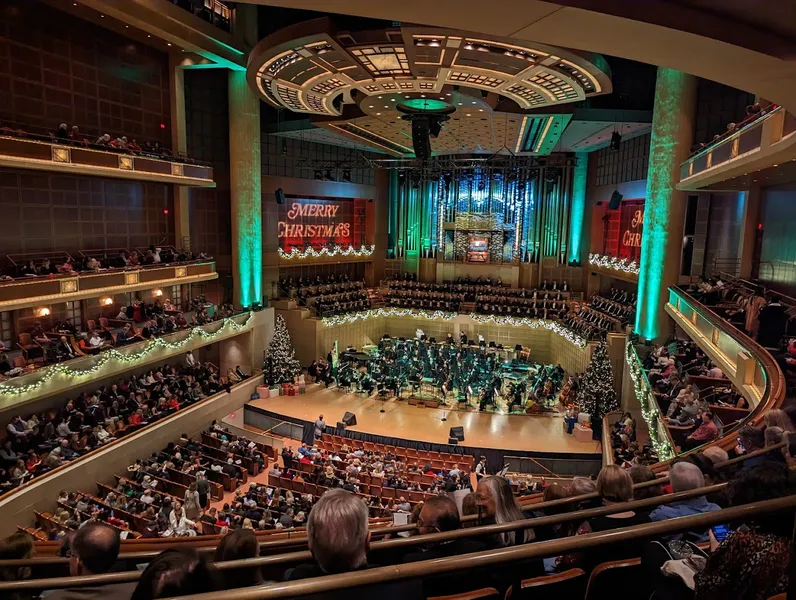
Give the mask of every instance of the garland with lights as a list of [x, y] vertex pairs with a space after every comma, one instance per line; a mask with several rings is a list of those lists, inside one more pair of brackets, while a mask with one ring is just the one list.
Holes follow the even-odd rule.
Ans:
[[158, 348], [165, 348], [171, 350], [178, 350], [197, 337], [207, 341], [211, 341], [229, 330], [238, 331], [245, 328], [251, 316], [250, 312], [243, 323], [237, 323], [230, 317], [223, 319], [221, 327], [213, 333], [208, 333], [200, 326], [192, 328], [188, 336], [177, 342], [169, 342], [164, 337], [154, 338], [148, 341], [145, 346], [136, 352], [128, 353], [123, 353], [115, 349], [109, 349], [99, 354], [91, 367], [87, 369], [75, 369], [64, 363], [47, 366], [33, 372], [41, 376], [35, 383], [17, 385], [6, 383], [0, 384], [0, 394], [19, 395], [35, 391], [44, 385], [55, 376], [60, 375], [77, 379], [84, 379], [94, 377], [100, 369], [111, 361], [130, 364], [141, 360]]
[[457, 314], [440, 311], [431, 311], [396, 308], [392, 308], [380, 308], [322, 318], [322, 323], [326, 326], [333, 326], [345, 324], [377, 317], [390, 317], [394, 316], [401, 317], [410, 316], [417, 319], [440, 320], [452, 320]]
[[675, 451], [671, 444], [665, 436], [659, 436], [659, 413], [654, 407], [655, 399], [646, 375], [642, 367], [641, 362], [632, 343], [628, 341], [626, 345], [626, 360], [634, 388], [634, 392], [640, 405], [643, 417], [648, 426], [649, 432], [649, 437], [653, 447], [657, 454], [660, 461], [669, 460], [675, 456]]
[[577, 347], [584, 348], [587, 344], [587, 340], [556, 321], [523, 317], [518, 318], [510, 316], [482, 315], [471, 313], [469, 316], [474, 320], [481, 323], [487, 323], [491, 322], [500, 325], [523, 326], [534, 329], [540, 327], [553, 332], [563, 337]]
[[638, 275], [639, 271], [639, 265], [634, 261], [630, 261], [625, 258], [620, 259], [615, 257], [593, 253], [589, 255], [589, 264], [599, 267], [609, 269], [620, 271], [626, 273]]
[[363, 245], [358, 249], [350, 245], [346, 248], [336, 245], [329, 247], [324, 247], [319, 250], [310, 247], [302, 252], [298, 247], [293, 247], [290, 252], [286, 252], [281, 248], [278, 249], [279, 257], [288, 260], [297, 259], [315, 258], [325, 256], [331, 257], [338, 256], [342, 256], [346, 257], [350, 256], [361, 257], [371, 256], [375, 250], [375, 245], [367, 246]]

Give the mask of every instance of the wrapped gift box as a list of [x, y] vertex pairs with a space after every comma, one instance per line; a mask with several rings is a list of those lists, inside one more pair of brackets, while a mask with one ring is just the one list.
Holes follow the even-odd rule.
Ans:
[[590, 427], [586, 427], [579, 423], [574, 427], [573, 434], [576, 440], [580, 442], [591, 442], [593, 439], [593, 432]]
[[261, 398], [269, 398], [270, 392], [269, 387], [267, 386], [258, 386], [256, 390], [260, 397]]

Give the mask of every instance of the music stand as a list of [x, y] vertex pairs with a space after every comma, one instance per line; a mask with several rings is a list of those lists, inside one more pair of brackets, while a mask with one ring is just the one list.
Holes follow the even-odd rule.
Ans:
[[387, 391], [385, 383], [378, 383], [377, 386], [377, 396], [382, 402], [380, 413], [385, 413], [384, 404], [387, 398]]

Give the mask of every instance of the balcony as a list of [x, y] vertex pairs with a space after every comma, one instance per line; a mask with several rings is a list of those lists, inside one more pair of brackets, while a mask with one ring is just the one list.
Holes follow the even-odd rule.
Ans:
[[638, 282], [639, 267], [638, 262], [606, 255], [594, 253], [589, 253], [589, 269], [601, 275], [615, 279], [626, 281], [634, 284]]
[[193, 328], [181, 330], [171, 334], [108, 350], [96, 355], [84, 356], [38, 369], [0, 383], [0, 411], [5, 411], [23, 405], [28, 402], [67, 392], [85, 386], [87, 382], [100, 380], [154, 363], [163, 363], [186, 352], [248, 332], [261, 323], [263, 313], [252, 314], [248, 312]]
[[732, 132], [689, 157], [680, 167], [680, 181], [677, 188], [684, 191], [715, 190], [746, 189], [750, 181], [743, 176], [765, 169], [773, 169], [796, 158], [796, 117], [777, 106], [765, 111], [750, 121], [742, 123]]
[[[773, 357], [763, 347], [698, 301], [679, 288], [672, 286], [669, 290], [669, 300], [664, 309], [675, 322], [705, 353], [722, 371], [747, 401], [751, 410], [739, 421], [724, 428], [723, 435], [718, 442], [721, 447], [729, 449], [735, 446], [737, 430], [744, 425], [757, 423], [767, 410], [780, 407], [785, 399], [786, 387], [785, 377]], [[650, 426], [651, 437], [655, 428]]]
[[13, 168], [52, 171], [63, 173], [166, 183], [189, 186], [215, 188], [212, 166], [188, 159], [176, 158], [171, 160], [155, 155], [114, 150], [88, 143], [57, 139], [46, 132], [32, 133], [27, 130], [4, 128], [0, 131], [0, 166]]
[[0, 311], [10, 311], [58, 302], [64, 302], [97, 297], [101, 295], [132, 292], [149, 289], [160, 286], [183, 285], [218, 279], [214, 260], [188, 263], [173, 263], [166, 266], [158, 265], [120, 269], [111, 269], [101, 272], [87, 272], [75, 274], [62, 274], [19, 279], [0, 283]]

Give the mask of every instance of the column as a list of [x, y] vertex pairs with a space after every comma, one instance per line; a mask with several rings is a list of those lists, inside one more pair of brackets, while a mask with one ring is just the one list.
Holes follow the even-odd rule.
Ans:
[[582, 264], [582, 259], [584, 240], [584, 227], [588, 165], [588, 153], [579, 151], [576, 155], [577, 164], [574, 171], [572, 187], [572, 198], [570, 216], [569, 238], [567, 244], [567, 263], [574, 261]]
[[680, 270], [686, 194], [675, 189], [679, 179], [679, 166], [687, 156], [693, 137], [696, 94], [696, 81], [694, 77], [675, 70], [658, 67], [651, 137], [646, 199], [639, 274], [637, 312], [635, 329], [638, 334], [649, 340], [663, 341], [672, 329], [672, 324], [664, 310], [668, 297], [668, 287], [677, 283]]
[[[170, 103], [172, 150], [175, 155], [180, 153], [187, 154], [184, 81], [184, 71], [173, 57], [170, 57]], [[183, 248], [190, 249], [190, 220], [189, 211], [190, 187], [179, 185], [173, 185], [174, 208], [174, 221], [175, 245], [178, 249]]]
[[263, 300], [262, 275], [262, 203], [261, 192], [260, 101], [248, 85], [245, 71], [231, 71], [229, 73], [228, 88], [230, 151], [230, 174], [233, 276], [234, 281], [233, 298], [236, 306], [249, 306]]
[[760, 204], [761, 194], [759, 186], [755, 186], [744, 193], [739, 256], [740, 269], [738, 274], [741, 278], [748, 279], [753, 277], [753, 267], [758, 235], [758, 225], [760, 222]]

